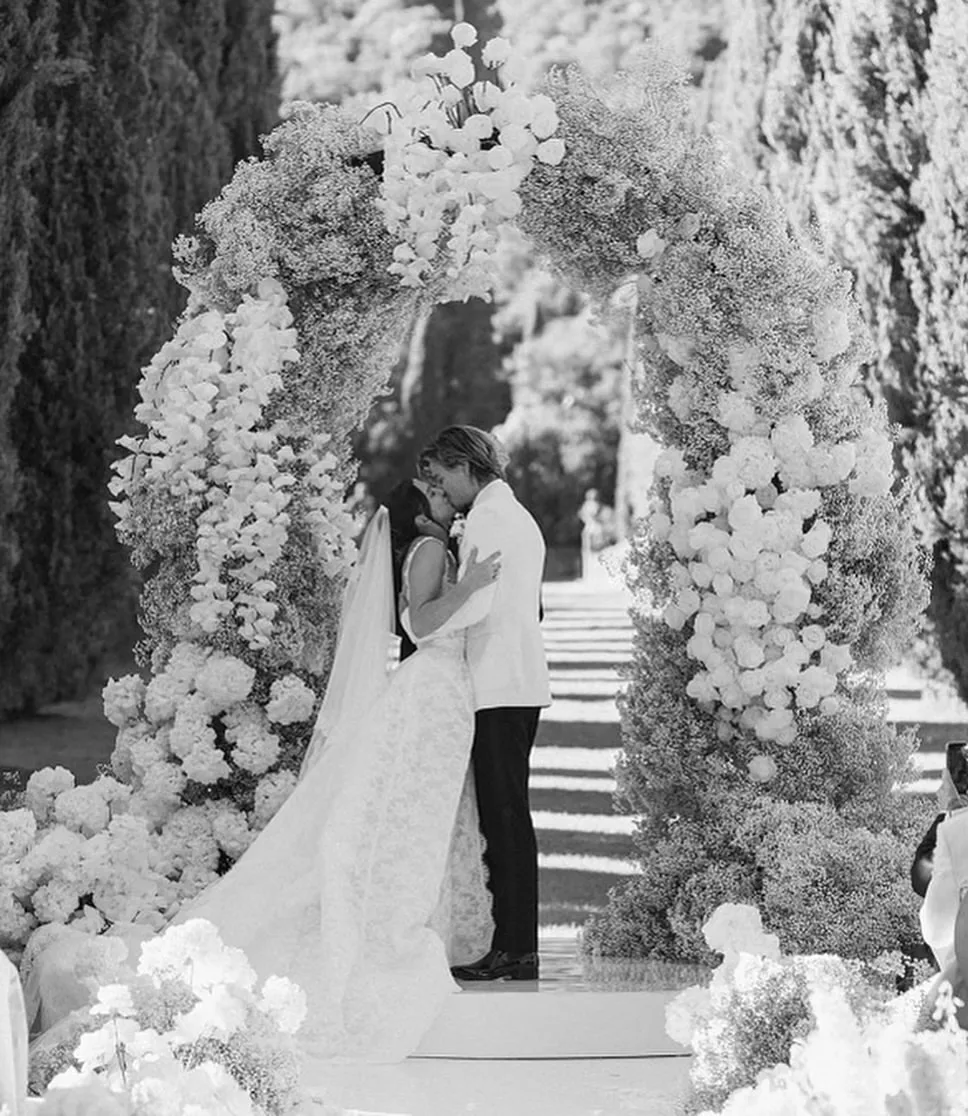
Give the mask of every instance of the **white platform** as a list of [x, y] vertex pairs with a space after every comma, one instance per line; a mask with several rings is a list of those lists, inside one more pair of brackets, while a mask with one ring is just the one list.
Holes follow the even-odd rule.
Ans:
[[665, 1034], [665, 1007], [681, 988], [702, 979], [702, 974], [687, 967], [657, 964], [602, 967], [589, 973], [578, 958], [575, 933], [562, 932], [541, 935], [541, 981], [469, 984], [453, 996], [417, 1050], [417, 1058], [492, 1060], [636, 1058], [686, 1055], [686, 1051]]
[[308, 1068], [304, 1075], [304, 1103], [298, 1110], [298, 1116], [488, 1116], [680, 1116], [688, 1086], [689, 1059], [680, 1057], [643, 1059], [501, 1061], [409, 1060], [398, 1066], [348, 1066]]
[[541, 932], [541, 981], [468, 985], [455, 996], [424, 1040], [417, 1054], [399, 1066], [335, 1066], [307, 1063], [302, 1074], [305, 1102], [299, 1116], [550, 1116], [678, 1116], [688, 1087], [689, 1056], [664, 1034], [664, 1007], [677, 990], [704, 978], [701, 971], [688, 966], [619, 964], [599, 966], [588, 972], [578, 958], [575, 930], [561, 929]]

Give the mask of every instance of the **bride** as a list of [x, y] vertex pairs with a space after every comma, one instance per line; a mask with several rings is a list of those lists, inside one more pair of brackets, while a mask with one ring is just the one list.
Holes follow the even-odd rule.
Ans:
[[[449, 970], [488, 951], [494, 930], [470, 757], [474, 728], [474, 702], [464, 646], [466, 602], [500, 576], [498, 553], [479, 561], [471, 554], [460, 579], [446, 540], [456, 511], [440, 488], [415, 479], [398, 485], [368, 525], [347, 590], [332, 671], [298, 781], [289, 798], [229, 872], [182, 907], [170, 923], [209, 919], [227, 945], [242, 949], [261, 981], [274, 974], [291, 978], [307, 995], [307, 1015], [297, 1038], [304, 1054], [314, 1060], [379, 1063], [401, 1061], [416, 1049], [449, 995], [460, 990]], [[53, 1042], [77, 985], [70, 962], [78, 943], [71, 937], [44, 954], [28, 975], [25, 991], [43, 1026], [40, 1047]], [[398, 622], [418, 648], [390, 675], [389, 653]], [[129, 950], [134, 961], [144, 935], [130, 925]]]
[[[305, 990], [309, 1009], [299, 1039], [308, 1056], [339, 1061], [394, 1062], [412, 1054], [449, 995], [459, 990], [449, 968], [487, 952], [493, 930], [476, 802], [469, 761], [474, 728], [474, 710], [460, 617], [461, 605], [500, 575], [499, 554], [469, 562], [460, 580], [446, 541], [456, 511], [441, 490], [416, 479], [399, 484], [368, 525], [347, 594], [331, 676], [296, 788], [261, 834], [229, 872], [180, 911], [173, 922], [202, 917], [214, 923], [225, 943], [243, 949], [260, 978], [275, 974], [289, 977]], [[388, 677], [388, 653], [397, 618], [418, 649]]]

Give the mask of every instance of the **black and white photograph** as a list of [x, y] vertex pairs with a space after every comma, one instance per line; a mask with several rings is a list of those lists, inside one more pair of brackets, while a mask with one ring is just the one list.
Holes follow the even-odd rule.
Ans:
[[0, 1116], [939, 1116], [968, 1109], [968, 0], [0, 0]]

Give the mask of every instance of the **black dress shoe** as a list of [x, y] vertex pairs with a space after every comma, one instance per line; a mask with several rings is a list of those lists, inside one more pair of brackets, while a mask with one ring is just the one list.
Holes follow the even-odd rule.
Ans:
[[532, 980], [537, 980], [539, 965], [538, 954], [533, 952], [519, 955], [511, 955], [506, 952], [492, 949], [487, 955], [478, 961], [465, 966], [455, 966], [450, 971], [456, 980], [465, 982], [482, 981]]

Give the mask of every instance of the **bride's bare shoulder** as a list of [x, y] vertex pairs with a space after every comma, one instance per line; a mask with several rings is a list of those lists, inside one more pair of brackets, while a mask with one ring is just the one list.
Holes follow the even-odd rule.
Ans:
[[428, 535], [420, 535], [410, 546], [405, 561], [411, 570], [425, 570], [438, 568], [444, 564], [448, 550], [446, 543], [434, 536]]

